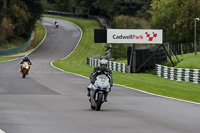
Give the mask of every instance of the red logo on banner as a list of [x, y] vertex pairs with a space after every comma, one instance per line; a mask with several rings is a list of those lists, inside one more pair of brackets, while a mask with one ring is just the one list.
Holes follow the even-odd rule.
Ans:
[[153, 38], [157, 37], [157, 33], [154, 33], [153, 31], [153, 36], [149, 36], [151, 35], [147, 33], [149, 32], [144, 33], [148, 36], [146, 37], [149, 37], [149, 40], [147, 41], [153, 41]]

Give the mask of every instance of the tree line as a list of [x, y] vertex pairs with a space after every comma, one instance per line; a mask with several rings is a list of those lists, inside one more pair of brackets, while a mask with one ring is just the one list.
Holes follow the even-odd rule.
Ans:
[[[84, 11], [88, 11], [89, 15], [95, 15], [102, 16], [107, 19], [107, 20], [113, 28], [138, 29], [163, 29], [164, 37], [164, 42], [168, 42], [174, 46], [178, 45], [182, 43], [189, 43], [194, 42], [194, 28], [195, 18], [200, 18], [200, 0], [0, 0], [0, 41], [4, 40], [8, 38], [17, 36], [28, 37], [34, 28], [34, 24], [41, 16], [44, 10], [50, 10], [67, 12], [80, 13], [84, 13]], [[197, 38], [197, 42], [200, 41], [200, 22], [196, 20]]]
[[9, 40], [11, 38], [19, 37], [27, 38], [29, 37], [31, 32], [33, 31], [35, 26], [35, 22], [40, 18], [44, 10], [43, 5], [42, 5], [40, 0], [0, 0], [0, 30], [1, 28], [0, 37], [0, 41], [2, 44], [5, 40]]

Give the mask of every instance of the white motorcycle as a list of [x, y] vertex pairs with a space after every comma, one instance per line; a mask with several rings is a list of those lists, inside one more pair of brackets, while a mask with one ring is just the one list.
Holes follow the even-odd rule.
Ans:
[[105, 98], [108, 93], [110, 92], [110, 88], [111, 88], [108, 76], [104, 75], [106, 74], [100, 74], [102, 75], [98, 75], [96, 78], [96, 82], [95, 80], [94, 86], [93, 84], [90, 91], [90, 100], [89, 100], [91, 104], [91, 108], [97, 110], [98, 112], [101, 108], [101, 105], [105, 102]]
[[58, 23], [56, 21], [55, 25], [57, 29], [58, 27]]

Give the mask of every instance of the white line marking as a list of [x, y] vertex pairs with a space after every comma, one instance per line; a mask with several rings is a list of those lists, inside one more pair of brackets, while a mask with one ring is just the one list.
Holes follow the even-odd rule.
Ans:
[[4, 131], [0, 129], [0, 133], [7, 133], [5, 132]]

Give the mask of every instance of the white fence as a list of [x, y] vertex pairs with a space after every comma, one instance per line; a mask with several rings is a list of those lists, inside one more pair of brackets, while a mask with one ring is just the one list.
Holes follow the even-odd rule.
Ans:
[[[110, 70], [117, 71], [121, 72], [126, 73], [126, 64], [124, 63], [117, 63], [112, 61], [108, 61], [108, 67]], [[100, 59], [94, 59], [90, 57], [88, 57], [87, 60], [87, 64], [91, 66], [98, 67], [96, 66], [100, 66]]]

